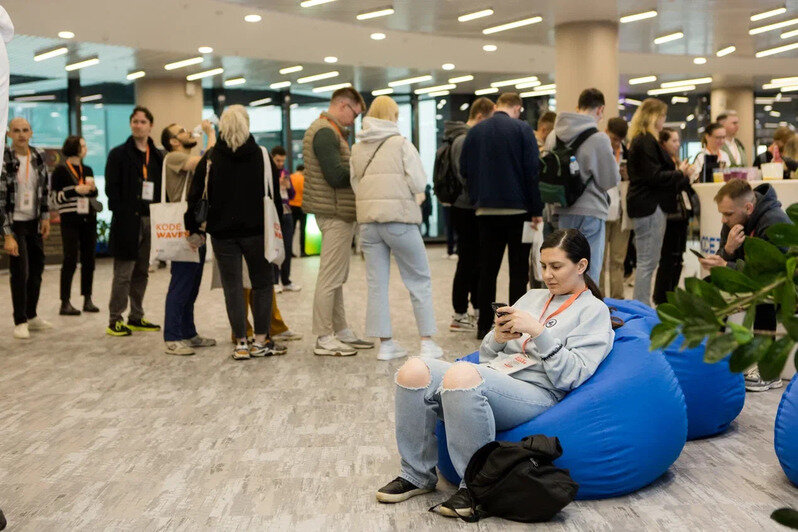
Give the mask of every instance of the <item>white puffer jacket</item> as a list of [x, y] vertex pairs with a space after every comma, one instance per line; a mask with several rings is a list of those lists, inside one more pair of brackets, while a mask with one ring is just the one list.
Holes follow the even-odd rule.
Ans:
[[[350, 163], [351, 184], [356, 196], [357, 223], [381, 223], [396, 222], [420, 224], [423, 219], [415, 195], [424, 192], [427, 180], [418, 151], [410, 141], [401, 136], [397, 123], [367, 116], [363, 121], [363, 129], [357, 133], [358, 142], [352, 147]], [[382, 141], [386, 141], [376, 154], [366, 170], [368, 163]]]

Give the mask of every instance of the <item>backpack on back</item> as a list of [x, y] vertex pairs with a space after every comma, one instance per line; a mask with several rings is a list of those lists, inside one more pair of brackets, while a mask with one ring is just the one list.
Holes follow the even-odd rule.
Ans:
[[441, 203], [450, 205], [455, 202], [462, 192], [463, 188], [454, 171], [454, 167], [451, 155], [452, 147], [452, 140], [444, 139], [436, 153], [433, 172], [433, 189], [436, 196]]
[[539, 180], [539, 186], [542, 202], [562, 207], [571, 207], [584, 192], [588, 184], [593, 179], [592, 175], [586, 182], [582, 180], [576, 156], [577, 150], [589, 137], [598, 132], [597, 128], [589, 128], [578, 135], [570, 144], [566, 144], [557, 137], [554, 149], [544, 153], [541, 157], [541, 168]]

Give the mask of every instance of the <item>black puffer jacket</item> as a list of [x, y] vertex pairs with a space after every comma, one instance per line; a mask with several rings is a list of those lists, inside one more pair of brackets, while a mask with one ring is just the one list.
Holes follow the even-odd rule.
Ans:
[[[209, 212], [205, 231], [217, 238], [234, 238], [260, 235], [264, 234], [264, 217], [263, 198], [265, 194], [264, 179], [264, 160], [261, 148], [251, 135], [247, 141], [234, 152], [221, 137], [217, 143], [201, 160], [195, 172], [188, 197], [189, 206], [185, 218], [186, 226], [190, 233], [198, 233], [200, 230], [194, 218], [195, 209], [203, 194], [206, 173], [209, 157], [212, 163], [208, 183]], [[273, 188], [275, 192], [273, 200], [278, 213], [282, 213], [282, 202], [279, 192], [279, 173], [270, 156], [268, 156], [272, 169]]]
[[[770, 184], [761, 184], [754, 189], [756, 200], [754, 210], [744, 226], [745, 236], [753, 236], [767, 240], [766, 231], [770, 226], [781, 223], [792, 223], [791, 220], [782, 208], [782, 203], [778, 200], [775, 190]], [[744, 258], [744, 246], [740, 246], [733, 255], [726, 253], [725, 247], [731, 228], [724, 224], [722, 228], [719, 250], [719, 255], [728, 262], [732, 263]]]

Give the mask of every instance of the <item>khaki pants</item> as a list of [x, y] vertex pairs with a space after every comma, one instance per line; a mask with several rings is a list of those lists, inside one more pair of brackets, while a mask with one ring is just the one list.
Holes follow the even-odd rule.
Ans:
[[606, 221], [606, 234], [604, 260], [605, 264], [604, 268], [604, 272], [608, 273], [609, 281], [607, 283], [607, 275], [601, 275], [600, 286], [601, 290], [605, 296], [617, 299], [624, 299], [624, 260], [627, 252], [630, 230], [621, 230], [622, 224], [622, 220]]
[[[272, 297], [272, 311], [269, 337], [273, 337], [286, 331], [289, 330], [282, 317], [276, 302], [276, 297]], [[247, 304], [248, 314], [252, 304], [251, 295], [251, 289], [244, 288], [244, 297]], [[247, 319], [246, 327], [247, 325], [246, 333], [248, 338], [254, 336], [254, 332], [251, 324], [248, 318]], [[235, 334], [231, 334], [232, 342], [236, 342]]]
[[315, 290], [313, 312], [313, 335], [322, 336], [330, 335], [348, 328], [346, 320], [343, 297], [343, 285], [348, 277], [351, 253], [351, 248], [356, 226], [355, 222], [348, 222], [335, 217], [317, 215], [316, 220], [322, 234], [322, 242], [319, 268]]

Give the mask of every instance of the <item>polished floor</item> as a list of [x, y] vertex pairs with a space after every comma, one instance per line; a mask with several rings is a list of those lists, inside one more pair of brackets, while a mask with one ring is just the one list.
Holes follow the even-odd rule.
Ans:
[[[25, 341], [12, 340], [11, 305], [7, 274], [0, 275], [0, 305], [6, 318], [0, 324], [0, 506], [9, 518], [9, 530], [370, 530], [527, 529], [523, 525], [492, 519], [470, 526], [425, 511], [454, 490], [442, 479], [438, 491], [397, 506], [375, 503], [374, 490], [395, 476], [399, 463], [394, 441], [392, 374], [402, 361], [378, 362], [372, 350], [344, 360], [313, 357], [310, 330], [313, 285], [318, 266], [318, 258], [296, 259], [294, 281], [305, 288], [300, 292], [278, 295], [279, 305], [292, 329], [307, 334], [302, 341], [291, 344], [288, 356], [236, 362], [230, 359], [229, 334], [221, 291], [211, 291], [207, 274], [198, 303], [197, 320], [201, 333], [217, 338], [221, 344], [191, 357], [165, 356], [160, 333], [138, 333], [125, 339], [104, 336], [106, 313], [69, 318], [58, 316], [58, 268], [46, 270], [40, 313], [57, 327]], [[688, 443], [679, 460], [664, 477], [640, 492], [615, 499], [574, 503], [545, 528], [555, 530], [775, 530], [779, 526], [769, 520], [770, 511], [786, 505], [798, 506], [798, 490], [786, 481], [773, 451], [773, 421], [782, 389], [747, 397], [746, 407], [729, 432], [716, 438]], [[449, 333], [450, 287], [455, 263], [444, 258], [442, 247], [429, 248], [440, 342], [450, 360], [479, 346], [470, 335]], [[419, 348], [409, 298], [393, 268], [391, 298], [396, 338], [412, 351]], [[365, 318], [364, 263], [353, 256], [350, 280], [344, 289], [351, 326], [362, 331]], [[153, 272], [145, 303], [149, 319], [162, 324], [164, 296], [169, 279], [168, 269]], [[100, 261], [95, 282], [96, 302], [106, 310], [110, 280], [110, 261]], [[500, 280], [500, 300], [507, 286], [504, 273]]]

